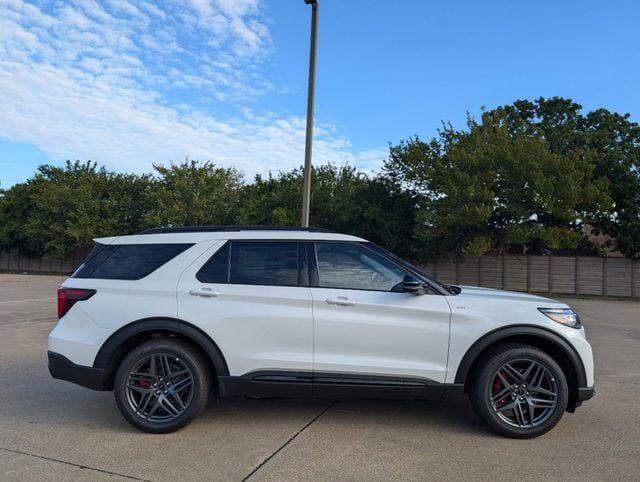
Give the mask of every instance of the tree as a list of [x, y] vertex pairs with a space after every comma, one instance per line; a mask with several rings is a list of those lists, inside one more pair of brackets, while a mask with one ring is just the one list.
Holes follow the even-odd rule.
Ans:
[[581, 130], [585, 133], [585, 145], [594, 156], [595, 174], [607, 178], [610, 182], [610, 195], [613, 200], [614, 208], [611, 216], [600, 216], [594, 223], [596, 230], [612, 237], [615, 246], [625, 255], [631, 257], [640, 257], [640, 125], [629, 121], [629, 114], [621, 115], [609, 112], [603, 108], [588, 114], [580, 123]]
[[529, 132], [500, 110], [483, 113], [479, 123], [469, 117], [466, 131], [457, 131], [447, 124], [428, 144], [416, 137], [392, 147], [384, 170], [390, 178], [414, 190], [420, 195], [415, 236], [421, 243], [422, 252], [425, 257], [441, 254], [480, 255], [493, 250], [504, 251], [509, 244], [552, 249], [576, 249], [584, 240], [582, 225], [611, 207], [607, 180], [594, 175], [595, 166], [589, 154], [574, 152], [554, 152], [547, 140]]
[[606, 178], [609, 183], [609, 195], [613, 202], [613, 209], [601, 213], [592, 219], [595, 231], [609, 235], [613, 240], [612, 244], [628, 257], [640, 257], [640, 125], [629, 120], [629, 114], [622, 115], [603, 109], [598, 109], [585, 115], [581, 114], [582, 106], [567, 99], [555, 97], [550, 99], [540, 98], [534, 101], [520, 100], [491, 112], [496, 115], [504, 116], [512, 134], [522, 132], [545, 140], [553, 153], [572, 154], [587, 159], [594, 166], [593, 173], [594, 178]]
[[20, 183], [7, 190], [0, 191], [0, 250], [5, 250], [20, 246], [23, 247], [24, 252], [29, 251], [29, 247], [30, 241], [22, 229], [28, 220], [30, 209], [30, 204], [29, 189], [26, 183]]
[[255, 176], [254, 182], [245, 186], [242, 191], [236, 221], [240, 224], [274, 226], [295, 226], [300, 224], [300, 210], [302, 195], [302, 175], [301, 170], [295, 169], [287, 172], [282, 172], [275, 176], [270, 173], [266, 178], [259, 174]]
[[90, 161], [85, 163], [68, 161], [64, 167], [45, 165], [39, 167], [34, 177], [5, 191], [0, 206], [0, 241], [5, 248], [19, 247], [25, 255], [52, 257], [62, 259], [73, 249], [80, 246], [90, 246], [94, 237], [128, 234], [143, 228], [142, 215], [148, 210], [147, 201], [151, 178], [147, 175], [139, 176], [128, 174], [118, 174], [106, 171]]
[[[371, 178], [347, 165], [339, 167], [332, 164], [313, 166], [310, 221], [310, 225], [365, 237], [391, 250], [407, 253], [410, 249], [413, 224], [413, 199], [410, 193], [401, 191], [400, 187], [387, 178]], [[284, 226], [299, 226], [303, 172], [300, 168], [273, 176], [265, 178], [258, 175], [252, 183], [244, 187], [237, 219], [239, 223]]]
[[149, 194], [150, 210], [144, 214], [145, 224], [152, 226], [178, 226], [224, 224], [233, 224], [243, 181], [242, 175], [235, 168], [222, 168], [208, 162], [202, 163], [187, 159], [184, 163], [169, 166], [153, 165], [156, 172], [153, 189]]

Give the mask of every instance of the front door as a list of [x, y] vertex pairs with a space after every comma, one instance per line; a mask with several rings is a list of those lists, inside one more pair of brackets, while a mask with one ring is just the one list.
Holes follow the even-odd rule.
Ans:
[[314, 324], [314, 388], [335, 383], [372, 386], [379, 382], [386, 385], [412, 386], [413, 381], [437, 387], [445, 381], [449, 336], [450, 308], [445, 296], [438, 294], [416, 295], [402, 292], [402, 282], [406, 273], [404, 269], [358, 242], [315, 242], [314, 279], [312, 289]]

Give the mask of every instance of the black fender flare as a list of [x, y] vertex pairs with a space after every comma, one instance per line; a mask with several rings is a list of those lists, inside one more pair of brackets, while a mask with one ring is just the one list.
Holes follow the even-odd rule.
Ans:
[[586, 372], [582, 360], [574, 348], [567, 340], [557, 333], [541, 327], [533, 325], [512, 325], [510, 326], [496, 329], [484, 335], [479, 339], [467, 350], [460, 363], [457, 370], [455, 380], [455, 384], [464, 384], [470, 369], [474, 362], [484, 349], [497, 342], [503, 339], [516, 336], [528, 336], [545, 340], [547, 342], [551, 342], [565, 354], [573, 365], [577, 378], [578, 387], [587, 387], [586, 376]]
[[166, 317], [159, 317], [155, 318], [146, 318], [132, 322], [122, 327], [115, 332], [103, 343], [94, 360], [93, 368], [108, 370], [119, 348], [130, 338], [140, 333], [158, 331], [175, 333], [190, 339], [206, 353], [216, 372], [216, 377], [229, 376], [228, 366], [222, 353], [218, 346], [205, 332], [191, 324], [179, 319]]

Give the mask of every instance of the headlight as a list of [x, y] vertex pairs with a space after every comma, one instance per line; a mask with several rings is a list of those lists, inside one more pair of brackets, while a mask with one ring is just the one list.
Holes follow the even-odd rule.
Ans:
[[568, 326], [575, 328], [580, 328], [581, 324], [579, 316], [572, 309], [568, 308], [538, 308], [539, 311], [552, 320], [562, 324]]

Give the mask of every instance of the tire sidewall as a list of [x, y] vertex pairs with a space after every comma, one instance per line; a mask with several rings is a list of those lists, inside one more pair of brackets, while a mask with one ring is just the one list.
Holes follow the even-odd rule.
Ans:
[[[210, 386], [205, 366], [202, 360], [189, 345], [180, 342], [169, 340], [152, 340], [135, 348], [124, 358], [117, 371], [114, 383], [114, 393], [117, 405], [124, 418], [135, 427], [147, 432], [158, 433], [167, 433], [177, 430], [192, 421], [200, 412], [206, 403]], [[175, 419], [163, 422], [156, 422], [145, 420], [136, 414], [128, 402], [126, 388], [129, 371], [142, 359], [152, 354], [160, 353], [178, 357], [184, 363], [191, 372], [193, 383], [192, 389], [193, 393], [187, 409]]]

